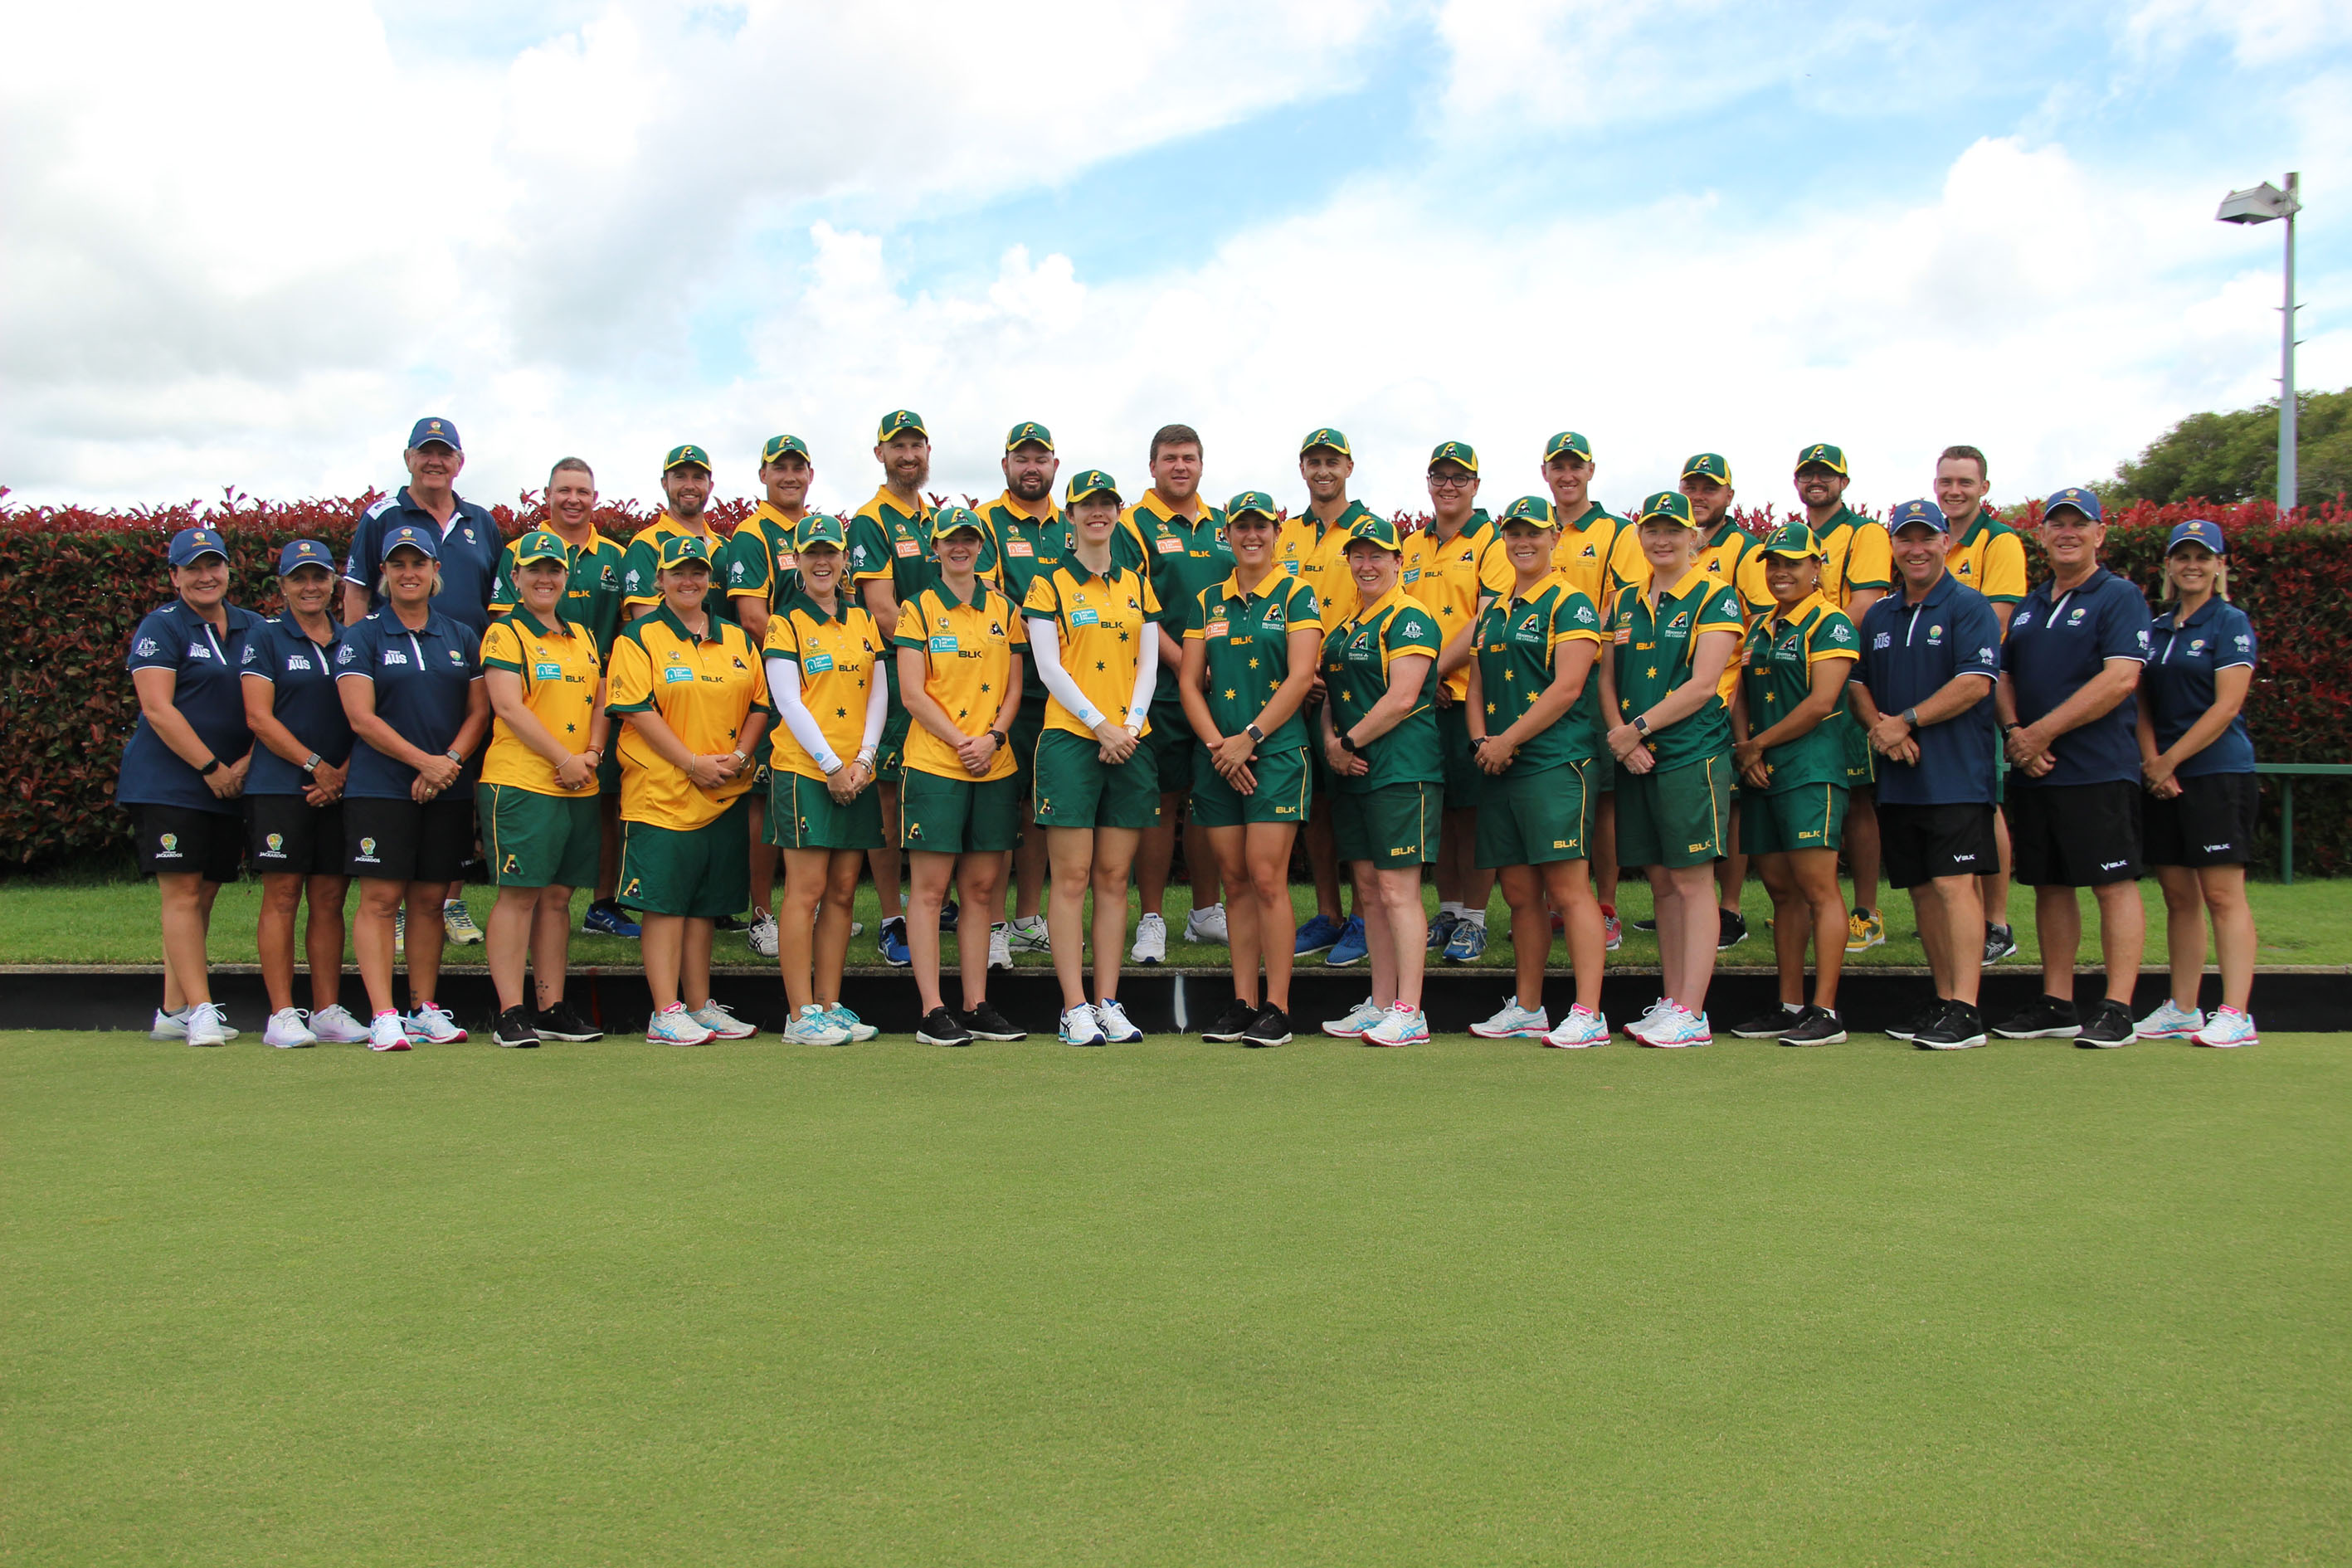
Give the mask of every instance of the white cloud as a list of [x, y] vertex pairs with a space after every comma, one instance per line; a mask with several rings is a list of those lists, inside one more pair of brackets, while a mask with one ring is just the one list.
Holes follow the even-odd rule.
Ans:
[[2123, 32], [2126, 43], [2147, 53], [2185, 53], [2215, 37], [2226, 39], [2238, 64], [2252, 67], [2273, 67], [2352, 43], [2352, 10], [2337, 0], [2148, 0], [2131, 12]]

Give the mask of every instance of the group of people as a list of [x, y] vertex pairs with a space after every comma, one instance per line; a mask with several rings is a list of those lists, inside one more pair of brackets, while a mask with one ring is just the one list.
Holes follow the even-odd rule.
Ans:
[[[1290, 516], [1263, 489], [1207, 502], [1201, 437], [1181, 424], [1154, 433], [1139, 496], [1092, 468], [1063, 484], [1052, 432], [1024, 421], [1004, 437], [1004, 493], [980, 510], [929, 501], [930, 434], [903, 408], [879, 422], [877, 492], [847, 520], [809, 510], [814, 460], [793, 435], [763, 445], [758, 510], [728, 536], [711, 527], [712, 459], [691, 443], [666, 455], [663, 512], [624, 547], [596, 531], [594, 474], [570, 457], [550, 473], [545, 524], [511, 542], [455, 489], [464, 449], [446, 419], [419, 420], [404, 453], [411, 483], [367, 510], [341, 564], [311, 539], [279, 552], [280, 614], [265, 620], [227, 602], [227, 541], [200, 526], [171, 540], [172, 600], [141, 623], [128, 660], [142, 707], [118, 787], [161, 895], [166, 990], [154, 1034], [212, 1046], [231, 1037], [203, 962], [213, 895], [249, 858], [264, 885], [258, 939], [275, 1047], [358, 1040], [383, 1051], [467, 1037], [435, 995], [445, 937], [476, 938], [457, 879], [478, 852], [498, 889], [486, 935], [500, 1046], [597, 1037], [563, 999], [573, 891], [594, 889], [588, 928], [638, 935], [653, 1007], [647, 1039], [687, 1046], [757, 1032], [709, 995], [714, 932], [751, 906], [752, 944], [778, 959], [793, 1041], [838, 1045], [876, 1033], [842, 1002], [855, 890], [869, 867], [881, 901], [883, 958], [912, 968], [928, 1044], [1025, 1038], [986, 996], [1015, 950], [1048, 952], [1064, 997], [1056, 1034], [1073, 1046], [1139, 1038], [1117, 996], [1122, 959], [1160, 962], [1179, 824], [1194, 892], [1187, 935], [1229, 943], [1235, 998], [1202, 1034], [1258, 1047], [1287, 1042], [1294, 959], [1366, 963], [1370, 994], [1322, 1032], [1391, 1047], [1429, 1037], [1420, 997], [1428, 954], [1477, 958], [1496, 883], [1510, 912], [1515, 994], [1473, 1033], [1581, 1048], [1612, 1037], [1600, 1004], [1621, 864], [1651, 883], [1664, 994], [1624, 1032], [1661, 1048], [1706, 1045], [1715, 955], [1746, 935], [1738, 898], [1751, 861], [1771, 899], [1780, 1005], [1732, 1032], [1796, 1046], [1841, 1042], [1840, 961], [1885, 939], [1878, 880], [1910, 890], [1935, 991], [1893, 1035], [1929, 1049], [1983, 1045], [1978, 972], [2016, 948], [2001, 919], [2011, 872], [2033, 887], [2046, 994], [1991, 1032], [2112, 1047], [2140, 1037], [2248, 1045], [2254, 934], [2243, 889], [2256, 802], [2243, 706], [2256, 657], [2253, 627], [2228, 600], [2226, 540], [2210, 521], [2180, 524], [2167, 546], [2162, 610], [2099, 563], [2101, 502], [2084, 489], [2052, 496], [2038, 526], [2053, 577], [2028, 592], [2022, 539], [1987, 510], [1984, 455], [1947, 448], [1929, 499], [1902, 503], [1882, 525], [1847, 508], [1848, 462], [1834, 445], [1804, 447], [1792, 476], [1802, 515], [1757, 541], [1735, 521], [1730, 464], [1705, 452], [1625, 517], [1595, 502], [1591, 443], [1564, 430], [1541, 453], [1544, 489], [1486, 513], [1474, 447], [1443, 441], [1426, 464], [1431, 521], [1406, 531], [1351, 497], [1349, 439], [1326, 426], [1300, 443], [1306, 507]], [[2143, 867], [2155, 868], [2169, 910], [2171, 998], [2136, 1021]], [[2095, 889], [2108, 994], [2079, 1015], [2073, 1001], [2081, 887]], [[364, 1023], [340, 1004], [344, 904], [353, 878]], [[1565, 931], [1576, 1000], [1555, 1023], [1542, 994], [1554, 931]], [[294, 926], [306, 900], [311, 1008], [295, 1005]], [[2208, 919], [2221, 956], [2222, 1005], [2199, 1010]], [[1302, 836], [1318, 907], [1298, 923], [1288, 873]], [[942, 931], [963, 931], [956, 1005], [941, 990]]]

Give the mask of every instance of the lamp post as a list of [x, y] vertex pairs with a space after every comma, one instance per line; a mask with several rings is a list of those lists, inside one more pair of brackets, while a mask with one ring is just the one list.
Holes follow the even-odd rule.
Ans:
[[2218, 207], [2217, 221], [2253, 226], [2276, 219], [2284, 219], [2284, 288], [2279, 438], [2278, 505], [2283, 513], [2293, 509], [2296, 500], [2296, 411], [2294, 361], [2295, 343], [2294, 251], [2294, 217], [2301, 209], [2298, 173], [2290, 172], [2284, 192], [2267, 182], [2252, 189], [2231, 192]]

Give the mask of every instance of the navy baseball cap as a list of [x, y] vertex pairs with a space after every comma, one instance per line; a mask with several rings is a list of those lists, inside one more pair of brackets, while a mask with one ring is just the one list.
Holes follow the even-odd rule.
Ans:
[[2103, 521], [2101, 502], [2095, 492], [2082, 487], [2069, 487], [2053, 493], [2045, 503], [2042, 514], [2045, 520], [2061, 507], [2070, 507], [2081, 512], [2092, 522]]
[[335, 563], [332, 554], [323, 543], [308, 538], [290, 542], [283, 548], [278, 558], [278, 575], [284, 577], [299, 567], [305, 565], [318, 565], [333, 572]]
[[432, 531], [414, 524], [402, 524], [388, 531], [382, 541], [379, 559], [388, 559], [394, 550], [403, 546], [414, 547], [429, 559], [437, 561], [439, 540]]
[[443, 444], [457, 451], [462, 452], [462, 447], [456, 426], [446, 419], [429, 416], [418, 419], [412, 428], [407, 445], [411, 450], [434, 442]]
[[227, 558], [225, 537], [218, 530], [199, 526], [181, 530], [173, 534], [168, 544], [168, 561], [172, 567], [184, 567], [208, 554], [220, 556], [226, 562]]
[[2200, 544], [2216, 555], [2226, 555], [2227, 548], [2223, 534], [2218, 524], [2207, 519], [2190, 519], [2177, 524], [2170, 532], [2166, 549], [2167, 554], [2182, 544], [2191, 542]]
[[1914, 500], [1900, 503], [1893, 509], [1888, 517], [1886, 525], [1890, 535], [1896, 534], [1906, 526], [1916, 523], [1930, 527], [1939, 533], [1949, 533], [1950, 523], [1938, 507], [1932, 500]]

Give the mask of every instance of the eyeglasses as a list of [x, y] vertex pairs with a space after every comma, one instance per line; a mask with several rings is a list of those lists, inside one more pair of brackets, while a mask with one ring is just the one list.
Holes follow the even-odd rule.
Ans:
[[1428, 485], [1433, 489], [1461, 489], [1469, 487], [1476, 482], [1476, 476], [1466, 473], [1448, 474], [1433, 471], [1428, 474]]

